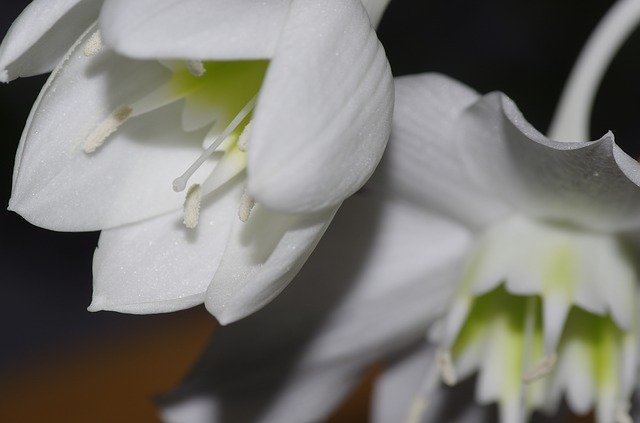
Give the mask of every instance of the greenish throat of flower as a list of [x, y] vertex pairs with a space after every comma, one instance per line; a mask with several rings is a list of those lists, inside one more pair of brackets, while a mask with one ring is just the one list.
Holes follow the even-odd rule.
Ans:
[[476, 397], [481, 404], [497, 403], [501, 422], [525, 422], [534, 410], [546, 413], [556, 412], [563, 397], [574, 413], [584, 414], [594, 410], [597, 422], [630, 423], [629, 399], [636, 384], [638, 317], [634, 302], [637, 295], [637, 276], [632, 262], [628, 259], [623, 242], [616, 235], [591, 233], [575, 228], [538, 222], [523, 218], [514, 218], [494, 226], [480, 237], [472, 253], [450, 311], [434, 328], [433, 339], [440, 347], [437, 360], [442, 380], [450, 385], [477, 372]]
[[[172, 73], [170, 77], [162, 84], [129, 104], [117, 105], [105, 120], [93, 129], [83, 141], [83, 149], [86, 154], [93, 154], [127, 121], [179, 101], [183, 101], [182, 114], [182, 129], [187, 132], [209, 128], [203, 139], [203, 151], [190, 166], [185, 166], [185, 172], [174, 180], [173, 189], [177, 192], [185, 191], [189, 180], [213, 155], [216, 159], [216, 167], [202, 184], [192, 184], [187, 192], [184, 207], [184, 223], [189, 229], [197, 226], [202, 196], [215, 190], [246, 168], [246, 154], [249, 144], [253, 111], [269, 64], [268, 60], [226, 61], [203, 62], [195, 60], [181, 61], [164, 61], [160, 62]], [[255, 202], [245, 191], [241, 199], [238, 214], [241, 220], [246, 221]], [[99, 54], [102, 49], [99, 31], [87, 41], [84, 51], [87, 56]]]

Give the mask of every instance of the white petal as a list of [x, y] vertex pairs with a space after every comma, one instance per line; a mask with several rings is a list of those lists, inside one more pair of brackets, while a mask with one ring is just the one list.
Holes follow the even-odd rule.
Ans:
[[90, 311], [111, 310], [137, 314], [167, 312], [194, 306], [203, 302], [206, 290], [223, 254], [232, 224], [236, 219], [236, 210], [241, 190], [240, 184], [236, 184], [203, 200], [198, 227], [189, 230], [182, 224], [182, 214], [178, 211], [142, 222], [102, 232], [94, 258], [94, 291]]
[[[199, 154], [203, 133], [182, 133], [178, 104], [132, 119], [117, 130], [98, 151], [88, 155], [81, 147], [87, 136], [118, 106], [131, 103], [151, 91], [168, 77], [167, 70], [156, 62], [133, 61], [106, 51], [92, 57], [86, 57], [82, 51], [83, 44], [93, 31], [89, 30], [78, 43], [65, 64], [54, 72], [35, 105], [23, 135], [16, 159], [14, 182], [10, 207], [38, 226], [59, 230], [93, 230], [111, 227], [157, 215], [180, 207], [184, 196], [172, 192], [171, 183]], [[201, 168], [194, 180], [201, 181], [212, 167], [210, 163]]]
[[0, 77], [0, 83], [20, 77], [29, 76], [51, 71], [81, 34], [97, 19], [102, 0], [34, 0], [24, 10], [12, 25], [0, 46], [0, 75], [6, 72], [4, 81]]
[[[162, 410], [163, 422], [172, 423], [256, 422], [257, 423], [287, 423], [322, 421], [337, 406], [357, 383], [361, 375], [362, 369], [355, 370], [347, 363], [346, 365], [296, 372], [292, 376], [286, 377], [286, 368], [280, 369], [281, 373], [274, 370], [268, 375], [258, 375], [239, 392], [234, 392], [235, 396], [221, 395], [209, 395], [205, 392], [177, 400], [169, 400]], [[214, 389], [218, 391], [221, 387], [216, 385]], [[242, 369], [235, 369], [240, 373]]]
[[100, 23], [105, 43], [123, 55], [145, 59], [153, 58], [168, 59], [233, 60], [267, 58], [272, 57], [282, 28], [286, 19], [290, 0], [271, 0], [267, 2], [251, 0], [183, 0], [178, 2], [171, 0], [106, 0], [100, 16]]
[[562, 220], [600, 230], [621, 230], [640, 226], [640, 214], [636, 213], [640, 206], [640, 165], [624, 153], [615, 143], [611, 132], [598, 141], [567, 143], [557, 142], [547, 139], [528, 123], [512, 101], [502, 94], [494, 93], [484, 97], [466, 111], [456, 124], [456, 139], [469, 170], [478, 183], [491, 190], [525, 214], [529, 216]]
[[384, 150], [389, 135], [393, 102], [393, 83], [389, 66], [383, 49], [370, 25], [366, 12], [359, 1], [350, 0], [330, 3], [319, 0], [293, 0], [287, 23], [284, 29], [274, 58], [269, 67], [257, 105], [250, 143], [248, 171], [250, 193], [261, 203], [273, 209], [292, 212], [310, 212], [336, 205], [360, 188], [373, 172]]
[[287, 215], [271, 211], [258, 204], [251, 212], [248, 222], [243, 222], [238, 218], [233, 228], [222, 262], [212, 281], [207, 294], [206, 307], [224, 325], [244, 317], [263, 307], [281, 292], [297, 273], [317, 244], [334, 216], [337, 208], [313, 215]]
[[[372, 421], [376, 423], [397, 422], [408, 421], [408, 417], [412, 411], [412, 407], [417, 406], [417, 396], [422, 394], [424, 379], [430, 368], [435, 368], [433, 348], [424, 343], [396, 357], [392, 361], [376, 379], [374, 395], [372, 402]], [[419, 399], [425, 401], [419, 405], [429, 408], [433, 407], [435, 390], [429, 396]]]
[[[317, 410], [314, 403], [290, 401], [295, 390], [288, 389], [287, 381], [296, 381], [315, 370], [331, 372], [345, 363], [355, 373], [387, 353], [406, 347], [423, 338], [427, 325], [446, 306], [461, 257], [469, 242], [469, 234], [458, 226], [425, 214], [421, 210], [402, 203], [379, 203], [371, 199], [357, 196], [346, 202], [315, 252], [294, 283], [265, 308], [247, 318], [218, 330], [214, 341], [201, 361], [174, 396], [183, 397], [207, 395], [210, 403], [220, 402], [219, 408], [239, 406], [253, 387], [262, 382], [267, 385], [259, 392], [268, 395], [272, 404], [265, 412], [268, 417], [270, 410], [284, 410], [291, 406], [299, 417], [304, 409]], [[313, 401], [325, 405], [333, 394], [325, 390]], [[338, 392], [343, 392], [341, 386], [334, 386]]]
[[[394, 357], [392, 362], [377, 379], [373, 399], [372, 421], [376, 423], [405, 422], [413, 421], [407, 419], [407, 411], [415, 395], [422, 387], [424, 376], [434, 364], [428, 347], [418, 346], [397, 357]], [[450, 389], [440, 384], [427, 399], [426, 408], [419, 422], [479, 423], [495, 421], [495, 417], [491, 415], [489, 408], [482, 407], [474, 403], [472, 391], [475, 380], [468, 380]]]
[[390, 0], [362, 0], [363, 5], [367, 11], [371, 21], [372, 27], [377, 27], [388, 4]]
[[466, 173], [462, 159], [450, 134], [458, 115], [478, 98], [478, 94], [466, 86], [441, 74], [423, 74], [396, 78], [395, 112], [391, 139], [379, 172], [374, 177], [374, 185], [381, 184], [389, 190], [420, 204], [477, 227], [481, 227], [504, 216], [506, 209], [495, 196], [480, 188]]

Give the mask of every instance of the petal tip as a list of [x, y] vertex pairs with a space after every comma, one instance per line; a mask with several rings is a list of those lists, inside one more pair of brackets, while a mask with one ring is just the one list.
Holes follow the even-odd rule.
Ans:
[[8, 83], [9, 81], [9, 75], [7, 70], [6, 69], [2, 69], [1, 71], [0, 69], [0, 83]]
[[87, 311], [92, 312], [104, 311], [105, 310], [105, 302], [103, 298], [102, 297], [94, 296], [90, 305], [87, 307]]

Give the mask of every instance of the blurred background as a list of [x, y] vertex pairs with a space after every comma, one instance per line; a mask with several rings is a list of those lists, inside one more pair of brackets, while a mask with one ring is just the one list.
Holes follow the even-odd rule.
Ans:
[[[0, 127], [3, 133], [0, 148], [0, 262], [3, 305], [0, 309], [0, 421], [155, 421], [152, 397], [167, 390], [179, 381], [214, 330], [215, 322], [201, 307], [169, 315], [151, 316], [132, 316], [106, 312], [90, 313], [86, 310], [91, 298], [91, 258], [98, 239], [98, 233], [56, 233], [35, 227], [5, 209], [10, 196], [13, 159], [27, 115], [46, 77], [32, 77], [0, 86]], [[445, 73], [466, 83], [482, 93], [500, 89], [514, 99], [527, 119], [542, 132], [546, 130], [564, 82], [581, 47], [598, 20], [613, 2], [609, 0], [538, 0], [534, 1], [486, 0], [479, 2], [460, 0], [393, 0], [378, 31], [396, 75], [433, 71]], [[592, 124], [592, 136], [598, 137], [611, 128], [622, 147], [635, 158], [640, 151], [640, 54], [640, 33], [636, 32], [615, 59], [597, 97]], [[366, 383], [355, 400], [336, 417], [334, 421], [360, 421], [366, 419]], [[29, 1], [11, 0], [0, 4], [0, 36], [4, 35], [12, 22]]]

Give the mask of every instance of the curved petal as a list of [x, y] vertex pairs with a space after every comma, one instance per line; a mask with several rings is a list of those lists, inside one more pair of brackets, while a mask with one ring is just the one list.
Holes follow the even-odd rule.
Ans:
[[106, 0], [100, 16], [100, 25], [105, 43], [122, 55], [143, 59], [170, 59], [231, 60], [272, 58], [282, 28], [286, 19], [290, 0], [271, 0], [267, 2], [251, 0]]
[[367, 11], [371, 21], [372, 27], [377, 27], [388, 4], [390, 0], [362, 0], [363, 5]]
[[395, 110], [391, 138], [383, 161], [369, 186], [375, 189], [383, 189], [408, 200], [457, 219], [473, 227], [481, 228], [504, 217], [509, 212], [503, 203], [488, 191], [480, 189], [466, 174], [463, 161], [450, 134], [457, 118], [464, 109], [478, 99], [478, 94], [466, 86], [444, 75], [429, 73], [396, 78]]
[[[156, 62], [131, 61], [106, 50], [93, 57], [86, 57], [81, 48], [94, 30], [90, 30], [77, 44], [63, 65], [53, 73], [33, 109], [18, 149], [10, 207], [34, 224], [50, 229], [75, 231], [104, 229], [158, 215], [180, 207], [184, 197], [173, 192], [171, 182], [199, 155], [203, 133], [186, 133], [181, 130], [179, 103], [130, 120], [111, 136], [105, 145], [90, 155], [82, 150], [83, 141], [114, 109], [123, 104], [130, 104], [162, 83], [168, 75], [166, 69]], [[209, 163], [201, 169], [195, 179], [201, 181], [213, 165]]]
[[[474, 403], [473, 392], [474, 380], [466, 381], [451, 389], [438, 383], [428, 397], [423, 399], [427, 402], [419, 405], [413, 402], [416, 397], [424, 388], [425, 376], [430, 375], [432, 371], [438, 372], [435, 361], [433, 347], [423, 343], [413, 347], [393, 358], [390, 364], [377, 379], [374, 392], [372, 421], [376, 423], [397, 422], [439, 422], [462, 423], [479, 423], [496, 421], [496, 417], [490, 408], [480, 406]], [[422, 418], [417, 418], [420, 413]], [[414, 419], [409, 419], [410, 414]]]
[[30, 76], [51, 71], [77, 39], [98, 17], [98, 13], [102, 4], [102, 0], [33, 0], [24, 10], [13, 23], [0, 46], [0, 82], [7, 82], [18, 77]]
[[286, 384], [277, 394], [277, 402], [272, 399], [272, 386], [277, 384], [282, 376], [276, 372], [266, 375], [262, 375], [242, 388], [223, 393], [219, 396], [201, 394], [178, 401], [164, 407], [161, 414], [165, 423], [186, 423], [245, 422], [266, 423], [305, 422], [320, 421], [343, 400], [355, 386], [361, 376], [362, 370], [354, 370], [349, 364], [328, 369], [324, 368], [297, 372], [287, 378]]
[[614, 142], [613, 134], [609, 133], [599, 140], [591, 142], [561, 143], [549, 140], [532, 127], [524, 118], [513, 102], [501, 93], [494, 93], [485, 96], [467, 109], [456, 122], [454, 136], [470, 173], [479, 184], [492, 191], [526, 215], [558, 221], [565, 221], [599, 230], [614, 231], [640, 227], [640, 165], [623, 152]]
[[[318, 247], [293, 284], [264, 309], [247, 318], [218, 330], [208, 350], [180, 388], [168, 397], [168, 402], [173, 404], [204, 397], [219, 410], [232, 414], [242, 407], [249, 408], [245, 394], [253, 385], [265, 386], [260, 392], [268, 406], [253, 410], [257, 414], [249, 421], [269, 421], [272, 410], [288, 410], [298, 416], [306, 411], [317, 412], [315, 405], [294, 394], [302, 389], [290, 389], [306, 375], [341, 372], [343, 377], [334, 379], [336, 392], [344, 392], [340, 384], [385, 354], [405, 347], [422, 338], [430, 321], [441, 312], [455, 287], [454, 280], [470, 238], [466, 230], [457, 225], [426, 214], [420, 209], [405, 203], [381, 202], [371, 198], [357, 196], [346, 201]], [[317, 396], [314, 401], [326, 405], [332, 397]], [[321, 416], [311, 414], [308, 420], [315, 421]], [[332, 395], [330, 390], [323, 390], [321, 395]]]
[[174, 212], [142, 222], [114, 229], [102, 231], [94, 259], [94, 292], [90, 311], [107, 310], [139, 314], [169, 312], [203, 303], [206, 290], [223, 254], [232, 224], [237, 219], [236, 212], [241, 191], [240, 184], [236, 183], [206, 199], [202, 205], [199, 225], [193, 229], [187, 229], [182, 222], [182, 213]]
[[269, 210], [259, 205], [252, 210], [248, 223], [236, 219], [223, 259], [208, 289], [206, 303], [207, 309], [223, 324], [231, 323], [248, 315], [261, 308], [278, 295], [296, 275], [315, 247], [333, 218], [337, 208], [313, 215], [287, 215]]
[[284, 28], [275, 56], [270, 65], [257, 104], [250, 142], [248, 167], [249, 191], [259, 202], [272, 209], [290, 212], [311, 212], [336, 205], [359, 189], [375, 169], [385, 148], [390, 129], [393, 101], [393, 83], [389, 66], [383, 49], [370, 25], [366, 12], [359, 1], [352, 0], [328, 3], [320, 0], [293, 0], [288, 20]]

